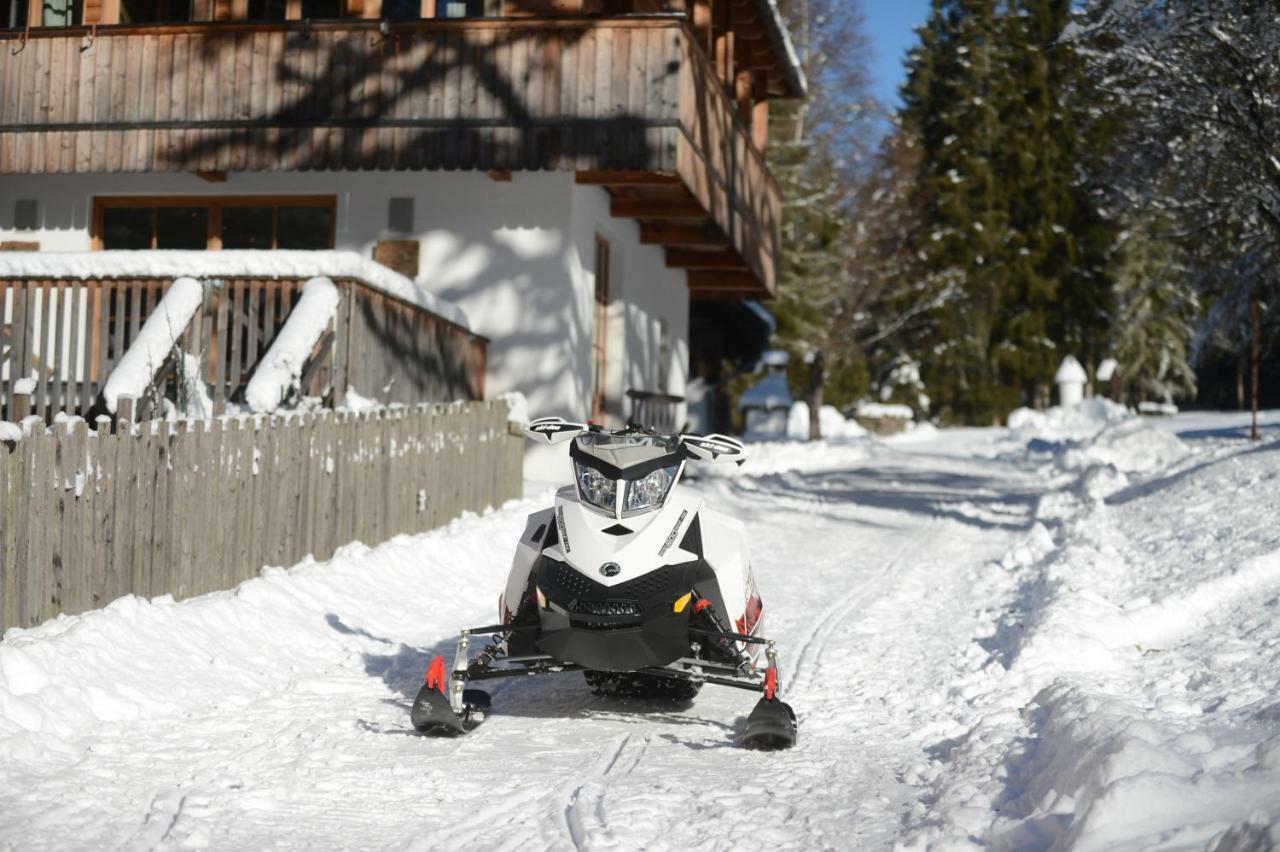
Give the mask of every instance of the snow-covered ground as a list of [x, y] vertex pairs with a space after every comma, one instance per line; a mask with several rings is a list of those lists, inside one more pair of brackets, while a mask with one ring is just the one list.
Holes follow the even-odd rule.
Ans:
[[577, 675], [506, 682], [494, 688], [495, 715], [474, 734], [454, 740], [420, 738], [407, 725], [407, 708], [431, 654], [452, 649], [456, 627], [489, 622], [523, 514], [550, 497], [546, 492], [432, 534], [348, 548], [329, 563], [270, 570], [238, 589], [186, 602], [121, 600], [103, 610], [6, 634], [0, 645], [0, 848], [16, 849], [710, 849], [1051, 848], [1268, 849], [1280, 841], [1280, 415], [1268, 415], [1260, 445], [1240, 440], [1246, 417], [1196, 414], [1140, 421], [1102, 411], [996, 430], [915, 430], [885, 441], [853, 436], [827, 445], [763, 444], [739, 477], [698, 480], [707, 500], [747, 520], [771, 633], [782, 645], [785, 696], [800, 713], [800, 743], [788, 753], [755, 753], [736, 746], [752, 696], [709, 687], [687, 708], [593, 698]]

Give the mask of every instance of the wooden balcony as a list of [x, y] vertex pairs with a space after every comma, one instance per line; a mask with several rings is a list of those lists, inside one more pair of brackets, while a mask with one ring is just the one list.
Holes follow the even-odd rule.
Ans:
[[395, 23], [355, 20], [47, 28], [0, 32], [0, 174], [28, 174], [360, 170], [563, 170], [608, 188], [616, 214], [639, 220], [645, 241], [667, 247], [669, 265], [687, 269], [694, 294], [772, 296], [780, 210], [778, 189], [684, 17], [673, 15], [611, 18], [429, 20]]

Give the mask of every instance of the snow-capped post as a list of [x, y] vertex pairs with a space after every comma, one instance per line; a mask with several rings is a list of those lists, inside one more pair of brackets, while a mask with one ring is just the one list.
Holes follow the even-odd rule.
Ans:
[[20, 423], [31, 414], [31, 403], [32, 395], [30, 391], [18, 390], [13, 393], [13, 397], [12, 412], [10, 416], [13, 422]]
[[129, 434], [133, 423], [135, 410], [135, 399], [132, 395], [121, 394], [115, 398], [116, 424], [116, 434]]
[[1059, 406], [1068, 407], [1079, 404], [1083, 399], [1083, 389], [1088, 377], [1082, 365], [1071, 355], [1067, 355], [1063, 360], [1055, 376], [1055, 382], [1058, 386], [1059, 400]]

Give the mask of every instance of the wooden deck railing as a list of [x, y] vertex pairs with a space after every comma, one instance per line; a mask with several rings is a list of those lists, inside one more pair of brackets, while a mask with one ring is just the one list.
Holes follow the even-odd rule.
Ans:
[[[7, 320], [0, 332], [0, 419], [13, 419], [15, 392], [21, 380], [34, 378], [30, 412], [49, 420], [59, 411], [90, 417], [104, 411], [101, 399], [103, 385], [172, 280], [136, 277], [92, 280], [40, 278], [0, 278], [0, 309]], [[442, 317], [378, 291], [358, 279], [334, 277], [343, 297], [330, 328], [332, 345], [320, 354], [325, 362], [311, 365], [303, 393], [341, 403], [348, 388], [382, 403], [483, 399], [487, 340]], [[252, 372], [284, 324], [305, 282], [300, 278], [237, 277], [213, 280], [206, 289], [204, 305], [178, 343], [180, 349], [201, 358], [202, 379], [209, 387], [215, 415], [225, 412], [228, 402], [239, 403]], [[146, 414], [155, 408], [140, 400]]]

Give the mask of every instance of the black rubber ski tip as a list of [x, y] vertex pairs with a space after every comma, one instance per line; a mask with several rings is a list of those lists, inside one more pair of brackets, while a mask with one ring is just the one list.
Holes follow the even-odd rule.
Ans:
[[749, 716], [743, 742], [747, 748], [762, 750], [778, 750], [793, 747], [797, 739], [797, 727], [795, 713], [789, 705], [775, 698], [761, 698]]
[[454, 735], [467, 732], [463, 722], [452, 709], [446, 696], [437, 689], [424, 684], [417, 694], [411, 712], [411, 722], [416, 731], [436, 735]]
[[415, 699], [411, 712], [411, 723], [417, 732], [438, 736], [452, 736], [469, 732], [479, 725], [488, 713], [491, 703], [489, 694], [479, 689], [468, 689], [463, 691], [464, 712], [461, 717], [453, 711], [447, 698], [437, 689], [423, 685]]

